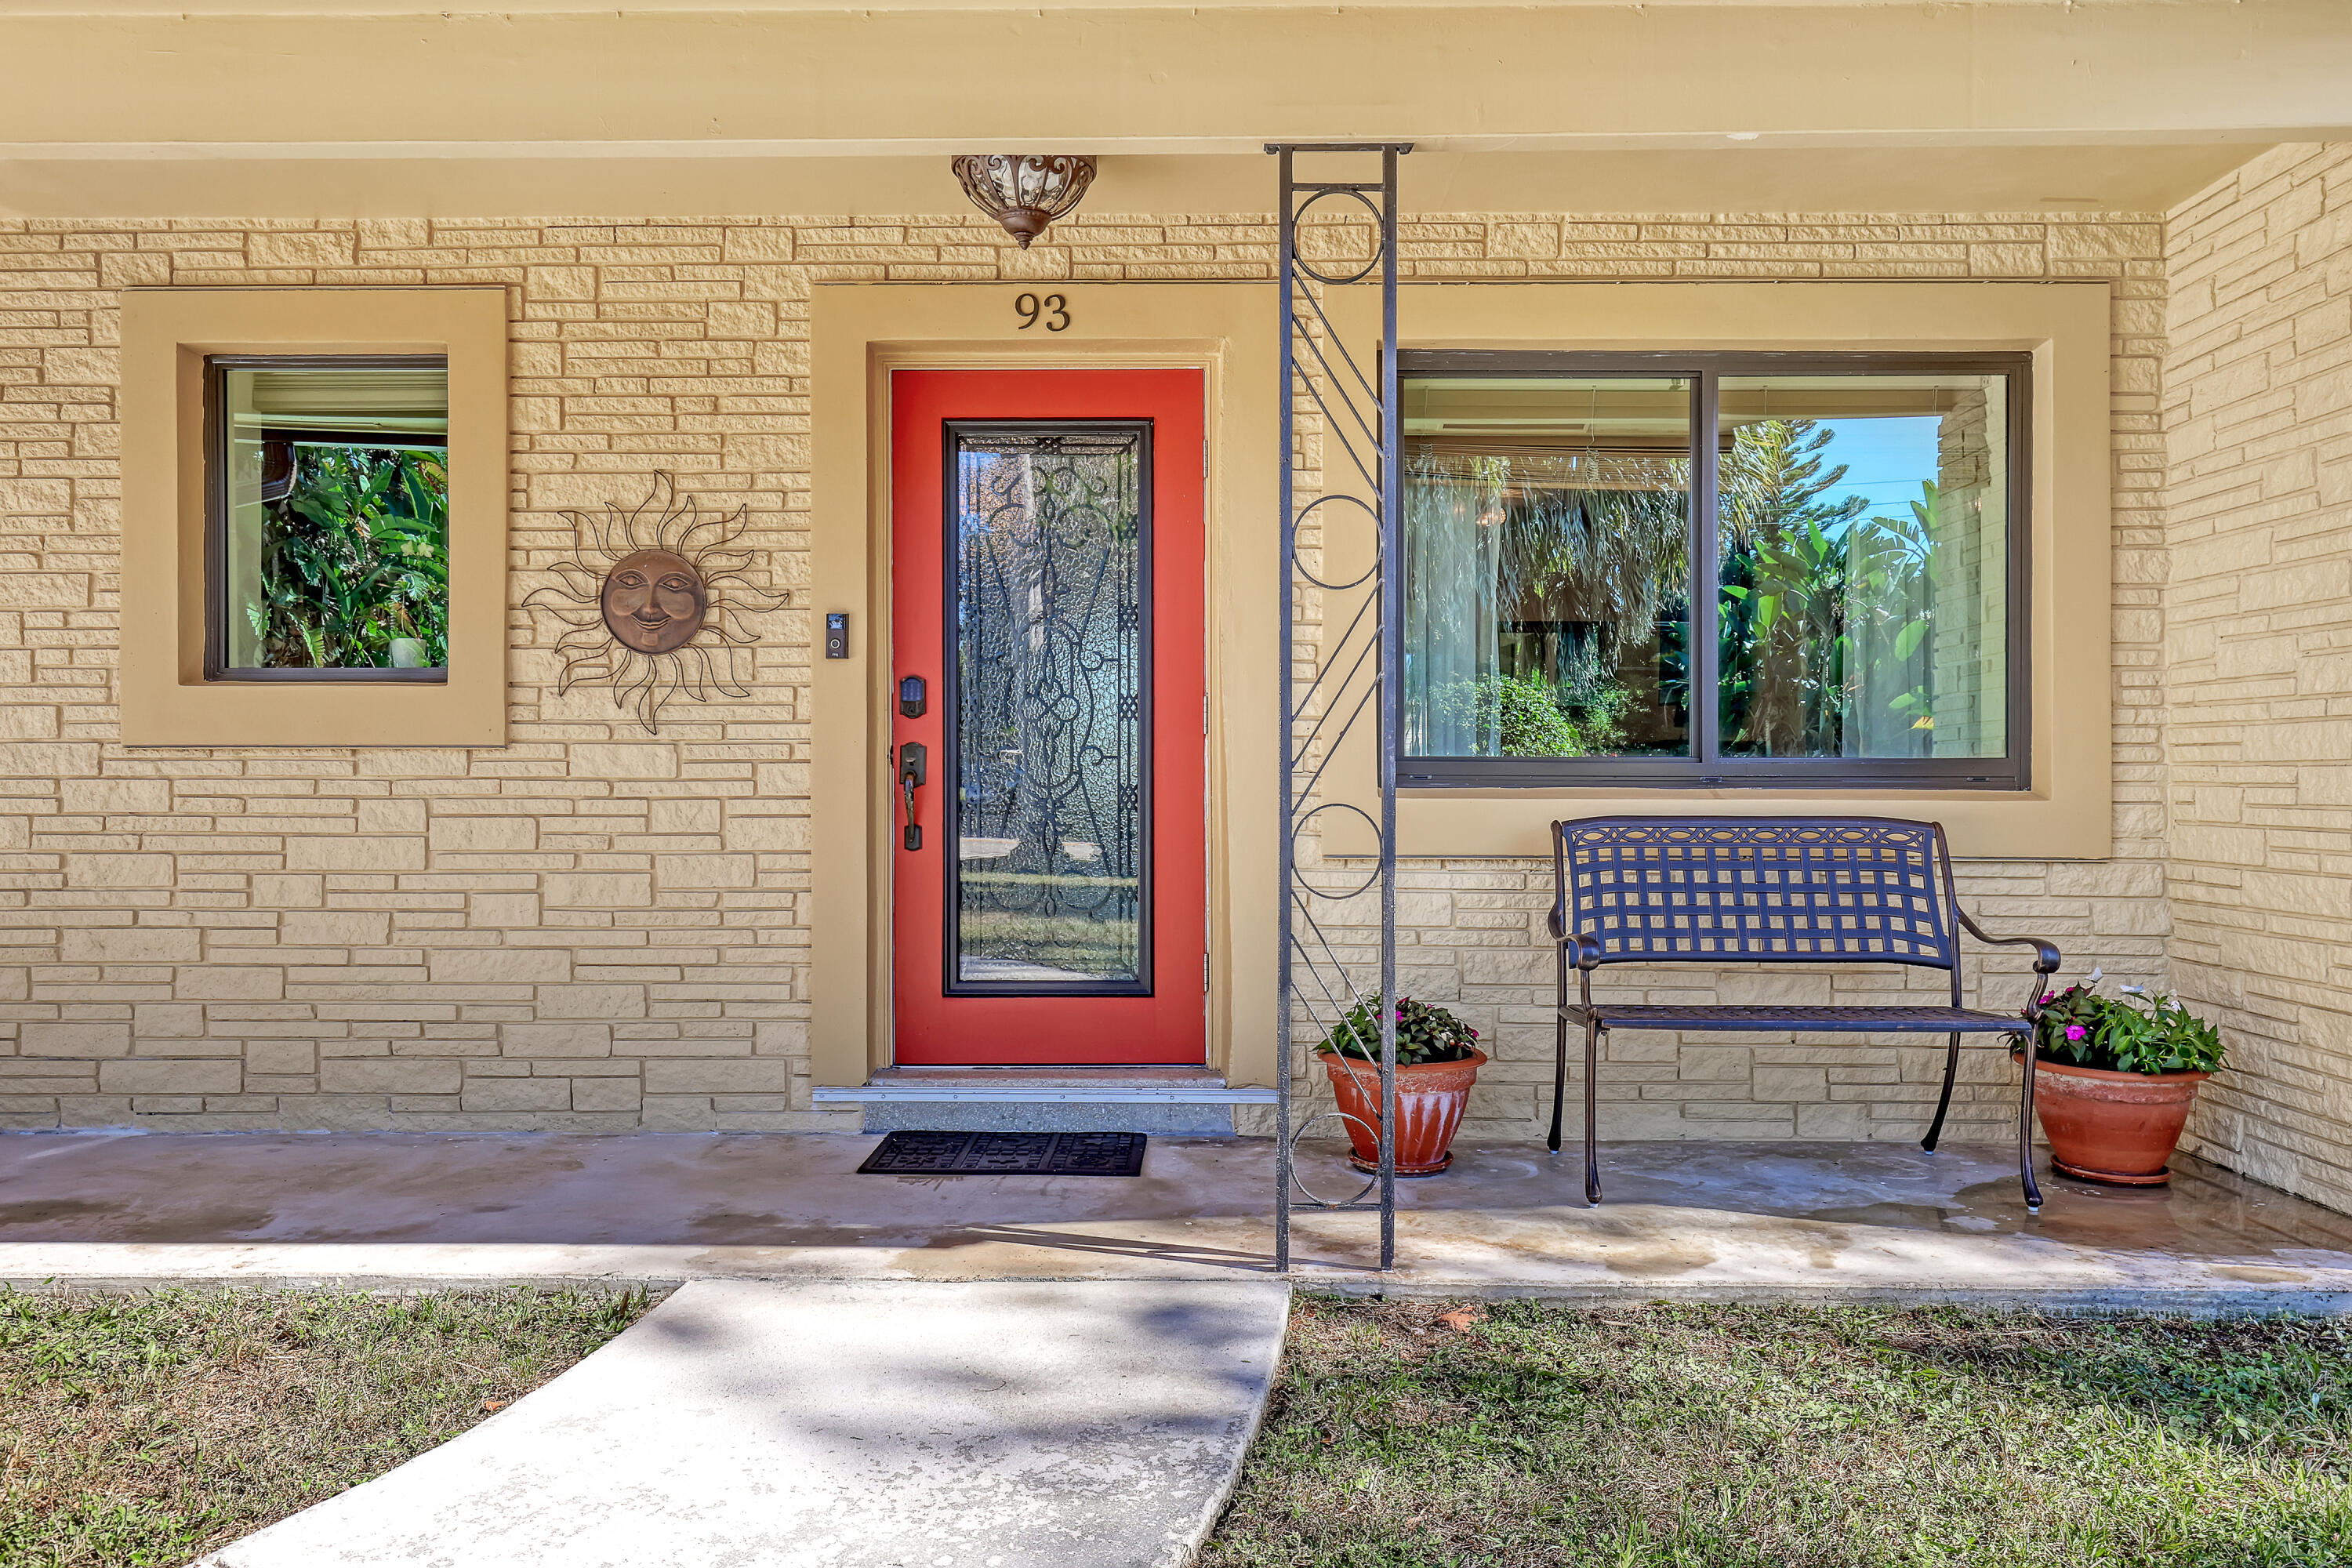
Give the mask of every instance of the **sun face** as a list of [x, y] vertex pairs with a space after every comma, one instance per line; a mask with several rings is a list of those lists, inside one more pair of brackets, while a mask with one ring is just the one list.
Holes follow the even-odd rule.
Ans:
[[698, 567], [684, 558], [665, 550], [638, 551], [616, 563], [605, 578], [600, 595], [603, 621], [617, 640], [643, 654], [653, 655], [672, 652], [687, 644], [702, 626], [708, 605], [708, 587]]
[[671, 475], [657, 472], [646, 500], [628, 510], [609, 502], [602, 513], [566, 511], [578, 531], [572, 556], [553, 563], [562, 586], [542, 586], [523, 600], [552, 613], [571, 628], [555, 645], [566, 660], [558, 685], [559, 695], [581, 681], [610, 681], [616, 708], [632, 710], [648, 733], [656, 733], [660, 710], [677, 694], [707, 702], [712, 690], [740, 698], [751, 695], [738, 661], [757, 639], [745, 617], [781, 606], [790, 596], [756, 588], [743, 575], [752, 552], [730, 548], [747, 528], [747, 508], [722, 514], [705, 510], [691, 498], [677, 497]]

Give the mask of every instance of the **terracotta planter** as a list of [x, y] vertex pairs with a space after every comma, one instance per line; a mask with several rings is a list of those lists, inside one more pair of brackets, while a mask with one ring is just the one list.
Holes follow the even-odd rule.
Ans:
[[[1469, 1058], [1458, 1061], [1400, 1066], [1396, 1072], [1398, 1124], [1395, 1142], [1395, 1169], [1399, 1175], [1431, 1175], [1444, 1171], [1451, 1163], [1450, 1148], [1478, 1070], [1490, 1058], [1475, 1049]], [[1366, 1172], [1377, 1171], [1380, 1087], [1378, 1065], [1322, 1051], [1320, 1057], [1333, 1083], [1339, 1109], [1349, 1118], [1346, 1124], [1351, 1144], [1350, 1163]]]
[[2200, 1070], [2154, 1075], [2093, 1068], [2036, 1058], [2035, 1110], [2052, 1149], [2053, 1165], [2063, 1173], [2095, 1182], [2127, 1185], [2157, 1185], [2168, 1182], [2168, 1163], [2179, 1141], [2200, 1084], [2210, 1075]]

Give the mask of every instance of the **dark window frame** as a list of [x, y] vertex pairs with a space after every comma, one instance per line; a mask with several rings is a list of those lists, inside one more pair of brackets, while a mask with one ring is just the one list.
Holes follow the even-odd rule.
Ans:
[[1132, 981], [974, 981], [961, 976], [959, 856], [943, 852], [941, 979], [945, 996], [1076, 998], [1155, 996], [1156, 797], [1155, 784], [1156, 661], [1153, 583], [1156, 563], [1156, 431], [1153, 418], [1045, 417], [947, 418], [941, 431], [942, 542], [940, 565], [942, 597], [941, 742], [932, 780], [944, 805], [944, 844], [958, 847], [961, 837], [961, 513], [956, 455], [963, 439], [995, 435], [1027, 436], [1049, 431], [1133, 433], [1139, 439], [1139, 738], [1138, 974]]
[[[211, 684], [289, 683], [447, 684], [446, 666], [415, 668], [290, 668], [231, 667], [229, 663], [228, 521], [229, 515], [226, 374], [237, 370], [448, 369], [446, 354], [216, 354], [205, 356], [203, 365], [205, 508], [204, 551], [205, 679]], [[338, 432], [344, 445], [423, 446], [426, 443], [367, 440], [363, 435]], [[453, 598], [457, 591], [454, 579], [449, 589]]]
[[[1431, 792], [1494, 788], [1820, 789], [1950, 789], [2020, 793], [2032, 789], [2032, 356], [2031, 353], [1731, 352], [1601, 352], [1518, 350], [1405, 350], [1397, 356], [1400, 379], [1549, 376], [1678, 377], [1690, 380], [1692, 571], [1689, 651], [1692, 753], [1685, 757], [1534, 758], [1396, 757], [1399, 787]], [[1998, 758], [1739, 758], [1720, 754], [1717, 606], [1713, 574], [1718, 542], [1719, 383], [1724, 376], [1768, 375], [1982, 374], [2005, 378], [2007, 457], [2007, 754]]]

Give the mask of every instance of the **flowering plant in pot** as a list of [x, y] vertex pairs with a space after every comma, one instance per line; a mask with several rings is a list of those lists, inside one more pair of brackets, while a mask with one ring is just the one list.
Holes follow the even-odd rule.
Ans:
[[2058, 1170], [2079, 1178], [2122, 1185], [2161, 1185], [2200, 1084], [2223, 1063], [2225, 1048], [2217, 1027], [2168, 995], [2126, 985], [2116, 997], [2098, 993], [2101, 973], [2095, 970], [2087, 980], [2042, 997], [2036, 1026], [2035, 1108]]
[[[1477, 1033], [1443, 1007], [1407, 997], [1396, 1002], [1396, 1089], [1395, 1170], [1401, 1175], [1435, 1174], [1451, 1164], [1450, 1148], [1479, 1068], [1489, 1059], [1475, 1047]], [[1383, 998], [1377, 994], [1357, 1002], [1332, 1028], [1318, 1049], [1349, 1132], [1352, 1163], [1365, 1172], [1378, 1170], [1381, 1101], [1379, 1071]]]

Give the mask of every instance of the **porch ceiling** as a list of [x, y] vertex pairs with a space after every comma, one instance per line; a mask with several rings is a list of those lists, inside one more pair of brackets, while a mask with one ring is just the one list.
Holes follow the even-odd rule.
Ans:
[[[0, 216], [81, 218], [232, 215], [271, 219], [531, 214], [641, 218], [803, 214], [900, 216], [965, 211], [944, 155], [775, 157], [711, 150], [698, 156], [603, 154], [369, 156], [357, 148], [296, 158], [239, 155], [184, 146], [139, 154], [0, 156]], [[1419, 151], [1407, 163], [1402, 202], [1408, 212], [1900, 213], [2162, 212], [2255, 154], [2260, 144], [2209, 142], [2191, 144], [1953, 148], [1839, 147], [1528, 153]], [[1085, 207], [1088, 215], [1266, 212], [1272, 207], [1272, 162], [1255, 151], [1223, 154], [1110, 153]]]

